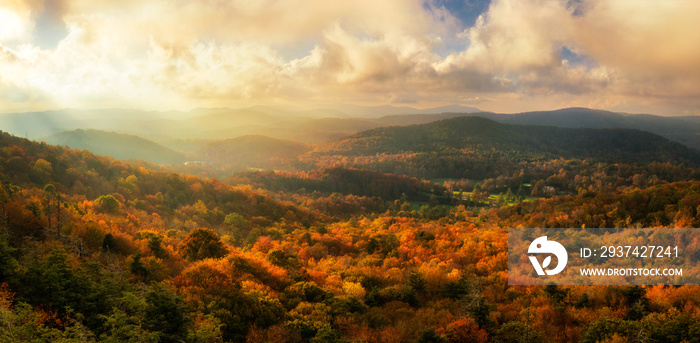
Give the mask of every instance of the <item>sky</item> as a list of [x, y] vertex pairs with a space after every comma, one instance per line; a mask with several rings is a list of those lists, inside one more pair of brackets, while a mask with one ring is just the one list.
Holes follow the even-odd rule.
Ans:
[[586, 107], [616, 111], [668, 115], [700, 115], [700, 1], [692, 0], [343, 0], [198, 0], [0, 0], [0, 113], [63, 108], [130, 108], [164, 110], [204, 107], [244, 107], [258, 105], [321, 107], [325, 104], [393, 105], [423, 108], [454, 104], [507, 113], [573, 107]]

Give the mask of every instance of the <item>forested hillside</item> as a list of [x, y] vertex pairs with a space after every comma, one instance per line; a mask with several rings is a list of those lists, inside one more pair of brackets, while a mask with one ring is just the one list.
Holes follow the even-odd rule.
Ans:
[[253, 135], [218, 141], [205, 145], [194, 154], [193, 159], [201, 161], [227, 171], [225, 172], [246, 170], [250, 168], [269, 169], [289, 169], [294, 167], [298, 156], [309, 150], [311, 146], [298, 142], [278, 139], [257, 135]]
[[650, 1], [612, 0], [192, 0], [0, 0], [0, 343], [700, 343], [700, 201], [700, 0]]
[[78, 130], [62, 132], [40, 139], [50, 144], [66, 146], [75, 149], [86, 149], [96, 154], [112, 156], [112, 157], [123, 160], [128, 159], [138, 159], [166, 165], [184, 163], [186, 160], [185, 154], [175, 151], [151, 141], [142, 138], [137, 136], [97, 130], [86, 130], [78, 129]]
[[676, 116], [670, 117], [645, 114], [638, 114], [618, 113], [607, 111], [584, 108], [567, 108], [551, 111], [539, 111], [497, 116], [495, 119], [504, 123], [538, 125], [548, 125], [561, 127], [582, 128], [628, 128], [651, 132], [684, 144], [696, 150], [700, 149], [700, 140], [698, 136], [700, 129], [700, 122], [696, 116]]
[[[507, 280], [507, 228], [532, 227], [535, 234], [554, 227], [692, 227], [700, 225], [700, 185], [698, 169], [666, 161], [608, 162], [593, 158], [564, 158], [547, 151], [538, 160], [517, 162], [518, 170], [483, 179], [448, 179], [439, 184], [398, 175], [329, 166], [308, 172], [248, 172], [221, 180], [178, 174], [147, 163], [136, 166], [91, 153], [42, 144], [4, 134], [0, 135], [0, 227], [0, 289], [1, 341], [15, 342], [522, 342], [523, 336], [537, 342], [586, 342], [635, 341], [694, 342], [700, 334], [698, 286], [546, 286], [509, 286]], [[410, 149], [447, 149], [470, 138], [417, 142]], [[528, 142], [524, 136], [502, 137], [489, 130], [484, 135], [508, 144]], [[671, 143], [650, 136], [669, 152], [686, 153]], [[445, 133], [436, 129], [425, 134], [438, 138]], [[628, 138], [640, 135], [637, 131], [622, 131]]]
[[305, 193], [311, 191], [326, 193], [334, 193], [353, 194], [363, 196], [372, 196], [392, 201], [402, 197], [413, 200], [427, 200], [430, 194], [442, 195], [446, 189], [429, 181], [398, 175], [380, 173], [376, 171], [327, 167], [305, 172], [254, 172], [238, 173], [227, 179], [227, 182], [235, 184], [246, 184], [271, 190], [296, 193]]
[[[622, 130], [613, 134], [608, 131], [538, 129], [511, 125], [555, 126], [564, 128], [633, 129], [654, 133], [697, 150], [700, 146], [700, 122], [692, 116], [672, 117], [619, 113], [583, 108], [577, 108], [510, 114], [483, 112], [468, 108], [448, 107], [424, 110], [377, 108], [377, 113], [348, 109], [349, 113], [362, 114], [366, 117], [353, 117], [334, 108], [291, 111], [259, 106], [239, 110], [223, 108], [198, 109], [187, 112], [130, 112], [121, 110], [89, 111], [54, 111], [20, 114], [10, 114], [0, 117], [0, 123], [17, 135], [28, 135], [51, 143], [89, 150], [121, 159], [135, 158], [159, 164], [176, 164], [186, 160], [209, 160], [221, 176], [236, 170], [250, 168], [306, 171], [331, 164], [343, 163], [347, 166], [372, 167], [359, 160], [352, 164], [331, 159], [316, 164], [290, 163], [298, 154], [315, 145], [326, 154], [334, 151], [344, 155], [367, 155], [407, 149], [422, 153], [427, 158], [425, 149], [444, 155], [449, 152], [431, 144], [438, 141], [453, 149], [463, 145], [474, 151], [480, 143], [487, 148], [494, 143], [501, 154], [514, 149], [527, 160], [557, 156], [602, 159], [609, 161], [622, 159], [638, 161], [651, 159], [681, 161], [687, 164], [695, 158], [668, 144], [657, 142], [658, 137], [651, 137]], [[472, 123], [475, 130], [461, 132], [455, 130], [461, 126], [438, 128], [471, 119], [456, 119], [477, 116], [505, 124], [492, 131], [479, 131], [483, 123]], [[444, 177], [445, 170], [435, 173], [425, 173], [384, 165], [383, 171], [426, 177]], [[380, 136], [386, 145], [363, 150], [362, 145], [368, 146], [371, 135]], [[415, 135], [417, 139], [409, 142], [426, 146], [403, 145], [401, 135]], [[441, 156], [437, 162], [431, 160], [426, 163], [455, 163], [454, 159]], [[76, 127], [114, 130], [119, 133], [94, 130], [69, 130]], [[659, 153], [639, 152], [663, 144]], [[428, 124], [410, 129], [385, 128], [389, 126], [408, 126]], [[481, 159], [494, 157], [494, 152], [476, 154]], [[464, 134], [472, 138], [460, 141], [453, 138]], [[400, 163], [405, 165], [417, 160], [415, 156]], [[449, 118], [446, 125], [435, 123]], [[108, 120], [99, 119], [102, 115], [110, 115]], [[428, 140], [430, 144], [419, 143], [421, 139]], [[41, 132], [53, 134], [42, 138]], [[467, 112], [449, 112], [462, 109]], [[568, 140], [569, 134], [576, 140]], [[466, 167], [461, 161], [459, 167]]]
[[393, 173], [428, 178], [466, 178], [481, 179], [506, 174], [520, 169], [522, 163], [555, 159], [586, 159], [603, 162], [669, 162], [697, 166], [700, 162], [700, 153], [651, 133], [626, 129], [600, 129], [564, 128], [544, 126], [503, 124], [481, 117], [458, 117], [420, 125], [383, 127], [359, 133], [347, 138], [320, 146], [304, 157], [308, 161], [323, 165], [332, 164], [373, 169]]

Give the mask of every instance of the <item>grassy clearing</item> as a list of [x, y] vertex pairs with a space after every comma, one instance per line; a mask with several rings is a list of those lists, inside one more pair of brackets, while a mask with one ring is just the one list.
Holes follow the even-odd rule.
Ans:
[[[486, 200], [483, 202], [490, 202], [497, 203], [499, 199], [499, 194], [490, 194]], [[472, 192], [462, 192], [462, 199], [460, 200], [468, 200], [472, 197]], [[507, 205], [512, 205], [518, 203], [517, 198], [518, 197], [513, 197], [515, 198], [507, 201], [506, 202]], [[534, 199], [536, 199], [536, 197], [528, 196], [524, 196], [522, 200], [523, 201], [530, 201]], [[459, 193], [461, 193], [457, 191], [453, 191], [453, 196], [458, 199], [459, 199]]]

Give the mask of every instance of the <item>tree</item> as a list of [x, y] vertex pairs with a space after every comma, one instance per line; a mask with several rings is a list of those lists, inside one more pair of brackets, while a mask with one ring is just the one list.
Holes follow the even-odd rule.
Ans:
[[425, 279], [422, 274], [418, 271], [416, 270], [412, 270], [414, 271], [409, 272], [406, 278], [406, 281], [407, 285], [413, 289], [418, 292], [424, 291], [427, 283]]
[[107, 252], [114, 252], [116, 246], [116, 242], [114, 237], [111, 233], [107, 233], [104, 237], [103, 239], [102, 246], [103, 250]]
[[531, 192], [531, 196], [535, 197], [540, 196], [543, 191], [545, 184], [543, 180], [540, 180], [536, 182], [532, 188]]
[[181, 342], [185, 337], [187, 332], [187, 328], [191, 322], [190, 318], [186, 314], [187, 310], [182, 300], [174, 293], [159, 285], [155, 285], [145, 296], [146, 303], [145, 314], [145, 327], [152, 332], [158, 332], [160, 342]]
[[225, 217], [224, 223], [238, 229], [242, 229], [246, 224], [247, 222], [245, 218], [241, 215], [237, 213], [233, 212], [232, 212]]
[[[52, 200], [56, 197], [57, 193], [55, 186], [52, 184], [47, 184], [43, 189], [47, 196], [46, 200], [44, 204], [44, 214], [46, 215], [48, 222], [48, 231], [51, 232], [51, 220], [54, 209], [52, 205]], [[56, 210], [58, 211], [58, 206], [56, 206]]]
[[8, 244], [7, 235], [0, 235], [0, 282], [5, 282], [15, 276], [18, 265], [17, 260], [13, 257], [13, 253], [17, 250]]
[[35, 183], [41, 184], [49, 181], [53, 172], [53, 167], [51, 163], [43, 159], [37, 159], [30, 171], [30, 176]]
[[121, 207], [121, 203], [113, 196], [111, 194], [105, 195], [99, 197], [96, 201], [102, 210], [107, 213], [116, 214]]
[[154, 255], [155, 256], [159, 258], [163, 258], [167, 257], [167, 251], [163, 248], [162, 243], [162, 239], [161, 237], [156, 235], [152, 235], [148, 240], [147, 245], [148, 247]]
[[590, 324], [584, 333], [581, 342], [586, 343], [590, 343], [599, 342], [616, 334], [623, 337], [634, 337], [638, 330], [636, 322], [628, 321], [617, 318], [601, 318]]
[[131, 292], [125, 292], [122, 297], [118, 299], [109, 316], [104, 315], [100, 317], [104, 320], [104, 331], [100, 337], [100, 341], [109, 343], [128, 342], [128, 343], [155, 342], [159, 342], [159, 334], [156, 332], [150, 332], [144, 322], [146, 319], [146, 310], [149, 306], [143, 297]]
[[61, 329], [54, 328], [46, 325], [44, 316], [46, 312], [36, 311], [29, 305], [23, 302], [12, 303], [11, 299], [6, 299], [4, 293], [0, 298], [0, 318], [4, 324], [0, 326], [0, 342], [48, 342], [71, 343], [88, 343], [95, 342], [93, 333], [84, 326], [77, 322], [71, 321], [70, 326], [66, 325]]
[[49, 305], [61, 315], [68, 307], [79, 312], [88, 310], [89, 305], [85, 298], [94, 292], [91, 284], [72, 269], [70, 257], [64, 250], [52, 249], [45, 260], [32, 261], [19, 276], [17, 290], [27, 302], [33, 305]]
[[141, 261], [142, 256], [141, 253], [138, 253], [133, 256], [131, 263], [129, 265], [131, 273], [143, 278], [147, 277], [150, 273], [150, 272], [146, 266]]
[[0, 187], [0, 211], [2, 211], [0, 214], [1, 215], [0, 222], [0, 227], [6, 230], [8, 229], [9, 220], [7, 210], [7, 204], [15, 192], [19, 191], [19, 187], [10, 184], [6, 182], [2, 182], [2, 187]]
[[496, 333], [494, 341], [505, 343], [519, 343], [540, 342], [544, 341], [544, 337], [541, 333], [534, 331], [531, 327], [519, 322], [512, 321], [502, 325]]
[[439, 333], [444, 335], [449, 343], [467, 343], [471, 342], [476, 343], [486, 343], [488, 339], [488, 335], [486, 331], [480, 328], [474, 319], [469, 317], [464, 318], [452, 322], [443, 329], [438, 330]]
[[192, 231], [180, 244], [179, 249], [182, 256], [191, 261], [200, 260], [208, 258], [220, 258], [224, 256], [229, 252], [221, 241], [219, 237], [213, 230], [205, 228], [199, 228]]
[[475, 206], [482, 203], [483, 202], [487, 201], [489, 197], [489, 192], [485, 190], [483, 190], [481, 185], [477, 184], [473, 189], [471, 197], [473, 201]]
[[188, 333], [187, 341], [193, 343], [214, 343], [223, 342], [223, 336], [222, 329], [223, 325], [219, 319], [212, 315], [206, 315], [196, 319], [194, 326]]
[[506, 190], [505, 197], [506, 201], [512, 201], [516, 198], [515, 197], [510, 187]]
[[448, 343], [447, 339], [437, 333], [436, 332], [436, 331], [432, 329], [428, 329], [421, 332], [421, 333], [418, 337], [415, 342], [418, 343]]
[[500, 206], [506, 205], [508, 200], [507, 201], [507, 197], [502, 193], [498, 193], [500, 194], [497, 197], [497, 205]]

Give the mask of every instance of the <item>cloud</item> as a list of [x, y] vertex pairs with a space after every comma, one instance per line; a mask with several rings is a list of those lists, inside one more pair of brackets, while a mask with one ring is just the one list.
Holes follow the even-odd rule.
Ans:
[[[478, 103], [486, 109], [518, 111], [520, 107], [555, 106], [562, 104], [596, 104], [610, 108], [636, 108], [649, 105], [661, 112], [700, 110], [700, 28], [693, 14], [700, 12], [700, 3], [693, 1], [642, 2], [623, 0], [550, 1], [546, 0], [494, 0], [472, 27], [465, 27], [453, 14], [433, 0], [366, 0], [331, 2], [322, 0], [202, 1], [168, 0], [56, 0], [51, 2], [14, 0], [0, 7], [0, 87], [9, 91], [0, 100], [2, 108], [33, 107], [89, 107], [130, 106], [160, 108], [218, 105], [230, 106], [275, 102], [355, 102]], [[38, 43], [46, 20], [65, 27], [65, 37], [49, 49]], [[568, 50], [580, 58], [570, 60]]]
[[[199, 101], [268, 99], [304, 96], [321, 101], [328, 96], [341, 100], [384, 91], [409, 94], [425, 87], [434, 88], [436, 75], [433, 65], [438, 57], [431, 50], [458, 25], [446, 10], [416, 1], [357, 1], [330, 4], [326, 1], [307, 1], [303, 3], [286, 0], [260, 2], [238, 1], [159, 1], [147, 2], [83, 1], [66, 1], [61, 7], [67, 9], [62, 18], [68, 28], [68, 35], [52, 50], [33, 50], [34, 54], [26, 57], [35, 63], [17, 62], [16, 66], [24, 66], [28, 75], [38, 75], [31, 83], [35, 87], [55, 95], [56, 101], [65, 102], [98, 101], [99, 97], [115, 100], [134, 98], [134, 102], [142, 102], [138, 96], [143, 93], [189, 99], [193, 103]], [[307, 43], [315, 47], [298, 58], [285, 58], [285, 51]]]
[[[626, 102], [648, 103], [647, 98], [666, 98], [668, 102], [683, 103], [697, 109], [700, 102], [694, 101], [700, 94], [700, 28], [695, 14], [700, 12], [700, 3], [693, 1], [642, 2], [625, 0], [596, 0], [575, 2], [495, 0], [484, 15], [478, 19], [475, 25], [459, 34], [468, 42], [468, 48], [447, 58], [441, 63], [440, 68], [459, 68], [471, 66], [495, 75], [502, 75], [513, 83], [520, 93], [526, 95], [568, 94], [586, 99], [593, 96], [606, 97], [619, 100], [621, 95], [627, 97]], [[563, 46], [593, 63], [579, 64], [571, 63], [560, 53]]]
[[570, 36], [571, 27], [569, 10], [560, 2], [554, 1], [525, 1], [502, 0], [493, 2], [486, 15], [478, 18], [475, 26], [463, 32], [462, 36], [469, 41], [469, 48], [463, 52], [461, 57], [464, 63], [475, 63], [486, 69], [496, 72], [506, 73], [510, 72], [550, 66], [559, 62], [558, 47], [567, 42]]
[[695, 96], [699, 95], [700, 73], [700, 27], [696, 15], [700, 12], [700, 2], [677, 0], [659, 2], [607, 1], [596, 0], [589, 3], [581, 17], [575, 19], [576, 24], [575, 39], [580, 48], [601, 64], [618, 69], [626, 78], [624, 86], [629, 92], [634, 93], [664, 96], [680, 95]]
[[700, 34], [698, 27], [697, 13], [700, 13], [700, 2], [694, 1], [673, 0], [660, 2], [612, 1], [603, 1], [597, 0], [591, 2], [581, 17], [577, 19], [576, 42], [590, 55], [601, 63], [622, 66], [635, 73], [650, 74], [685, 73], [689, 71], [693, 74], [700, 75]]

